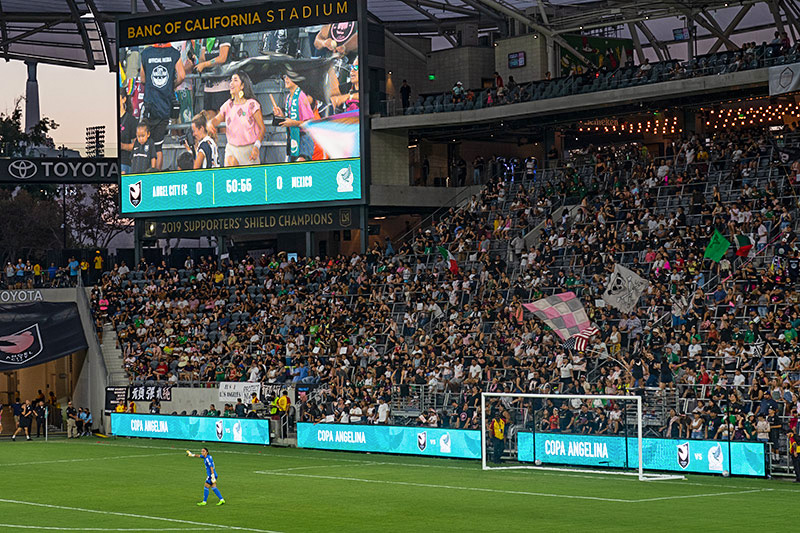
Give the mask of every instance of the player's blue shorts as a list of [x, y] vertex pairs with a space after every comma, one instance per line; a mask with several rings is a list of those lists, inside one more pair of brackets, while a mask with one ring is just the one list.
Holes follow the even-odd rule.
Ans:
[[[205, 481], [205, 483], [211, 485], [215, 483], [214, 481], [213, 483], [210, 476], [208, 476]], [[217, 474], [216, 478], [218, 481], [219, 476]]]

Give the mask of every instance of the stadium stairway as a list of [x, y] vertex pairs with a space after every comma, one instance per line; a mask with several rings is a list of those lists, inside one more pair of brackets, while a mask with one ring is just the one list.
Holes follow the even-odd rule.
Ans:
[[103, 325], [103, 333], [101, 347], [101, 351], [108, 374], [108, 386], [123, 386], [128, 384], [128, 379], [124, 370], [123, 363], [123, 355], [117, 344], [117, 333], [109, 322]]

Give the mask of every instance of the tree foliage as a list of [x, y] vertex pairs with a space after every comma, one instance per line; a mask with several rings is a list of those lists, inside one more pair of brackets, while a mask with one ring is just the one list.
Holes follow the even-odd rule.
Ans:
[[25, 131], [23, 120], [22, 104], [23, 98], [19, 97], [15, 102], [14, 110], [9, 113], [0, 113], [0, 156], [10, 157], [24, 155], [27, 150], [34, 146], [54, 146], [53, 142], [48, 135], [53, 130], [59, 126], [55, 121], [46, 117], [40, 119], [38, 123], [32, 127], [30, 131]]
[[41, 197], [37, 198], [21, 188], [15, 191], [0, 190], [0, 233], [1, 237], [0, 255], [3, 264], [10, 260], [21, 258], [26, 259], [31, 257], [43, 259], [49, 250], [62, 249], [61, 211], [53, 201]]
[[75, 187], [67, 200], [67, 225], [70, 234], [78, 247], [94, 247], [105, 248], [117, 235], [133, 231], [133, 220], [120, 217], [119, 192], [118, 184], [105, 184], [98, 185]]
[[[12, 185], [0, 187], [0, 255], [3, 261], [32, 258], [42, 260], [49, 251], [64, 248], [106, 248], [114, 237], [133, 230], [132, 220], [120, 218], [118, 185], [59, 186], [55, 185]], [[25, 131], [22, 107], [23, 98], [19, 97], [15, 102], [14, 110], [9, 113], [0, 113], [0, 156], [24, 156], [30, 148], [37, 146], [55, 146], [48, 134], [59, 126], [53, 119], [43, 118], [29, 131]], [[66, 244], [64, 233], [64, 220], [66, 220]]]

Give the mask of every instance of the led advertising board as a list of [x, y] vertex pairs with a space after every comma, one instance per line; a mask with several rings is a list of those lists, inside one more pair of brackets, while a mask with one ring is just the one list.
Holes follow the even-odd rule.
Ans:
[[297, 447], [304, 448], [389, 453], [475, 459], [481, 459], [481, 440], [480, 431], [438, 428], [367, 425], [326, 424], [297, 423], [298, 438]]
[[266, 445], [270, 444], [269, 435], [269, 420], [236, 418], [228, 418], [139, 414], [111, 413], [111, 433], [116, 436], [158, 438], [165, 439], [254, 444]]
[[[765, 476], [765, 448], [764, 443], [735, 441], [716, 441], [651, 438], [645, 437], [643, 441], [642, 455], [644, 470], [656, 470], [699, 473], [721, 473], [727, 470], [731, 475]], [[540, 461], [546, 464], [558, 464], [612, 468], [638, 468], [637, 438], [617, 436], [578, 435], [520, 432], [517, 437], [518, 443], [517, 457], [519, 461], [528, 462]]]

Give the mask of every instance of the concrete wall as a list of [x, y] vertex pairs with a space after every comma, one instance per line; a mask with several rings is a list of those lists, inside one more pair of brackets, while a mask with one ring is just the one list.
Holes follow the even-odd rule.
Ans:
[[482, 80], [493, 78], [495, 60], [494, 55], [494, 49], [489, 47], [462, 47], [433, 52], [428, 55], [428, 74], [434, 74], [436, 79], [430, 82], [426, 88], [427, 92], [443, 92], [451, 90], [457, 81], [461, 81], [466, 89], [477, 89], [482, 87]]
[[[161, 412], [165, 414], [170, 414], [175, 411], [180, 414], [183, 410], [190, 414], [192, 410], [197, 410], [199, 414], [204, 409], [208, 409], [211, 404], [214, 404], [221, 412], [225, 404], [220, 405], [218, 394], [218, 388], [182, 388], [174, 387], [172, 390], [172, 401], [166, 402], [161, 402]], [[137, 405], [139, 412], [147, 412], [148, 402], [143, 402]]]
[[[495, 68], [505, 81], [512, 75], [517, 83], [528, 82], [543, 79], [547, 69], [547, 58], [544, 37], [534, 38], [534, 33], [505, 39], [497, 40], [494, 48], [495, 56]], [[523, 51], [526, 53], [526, 67], [508, 69], [508, 54]]]
[[[403, 80], [407, 80], [411, 90], [410, 102], [414, 102], [420, 93], [430, 92], [427, 68], [427, 62], [413, 55], [393, 41], [386, 39], [385, 44], [386, 55], [384, 59], [385, 70], [387, 75], [386, 84], [387, 98], [396, 100], [396, 105], [399, 110], [401, 103], [401, 99], [399, 91]], [[407, 43], [424, 54], [430, 53], [431, 47], [431, 41], [427, 38], [400, 37]]]
[[[71, 302], [77, 304], [83, 331], [89, 349], [59, 359], [10, 373], [5, 381], [5, 390], [0, 390], [4, 395], [0, 401], [5, 401], [16, 395], [23, 399], [33, 399], [40, 388], [46, 396], [50, 391], [54, 392], [62, 406], [66, 406], [66, 400], [71, 397], [77, 406], [88, 407], [95, 414], [101, 413], [103, 408], [107, 375], [97, 339], [88, 301], [89, 288], [79, 290], [72, 288], [57, 289], [17, 290], [0, 291], [0, 302], [6, 304], [40, 302]], [[100, 416], [95, 418], [100, 423]]]
[[[88, 346], [81, 366], [72, 367], [71, 371], [75, 372], [79, 371], [73, 394], [73, 401], [76, 406], [89, 407], [92, 413], [98, 415], [103, 411], [105, 400], [105, 388], [108, 382], [108, 375], [99, 342], [97, 337], [89, 303], [90, 288], [84, 289], [47, 289], [49, 301], [72, 301], [76, 303], [79, 311], [83, 330]], [[105, 430], [102, 423], [96, 423], [94, 427], [98, 427], [101, 431]], [[103, 419], [98, 416], [94, 419], [99, 422]], [[75, 355], [69, 357], [74, 359]]]
[[370, 176], [372, 185], [409, 185], [409, 162], [408, 133], [404, 130], [389, 132], [371, 132]]
[[373, 186], [370, 193], [371, 197], [371, 205], [378, 206], [438, 207], [449, 205], [454, 205], [457, 198], [468, 198], [472, 194], [477, 194], [480, 190], [480, 186], [459, 188], [453, 187], [424, 187], [402, 186]]

